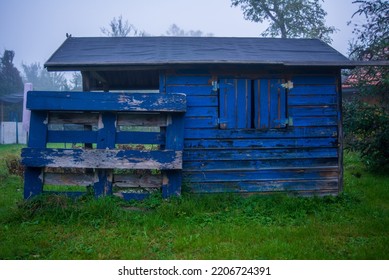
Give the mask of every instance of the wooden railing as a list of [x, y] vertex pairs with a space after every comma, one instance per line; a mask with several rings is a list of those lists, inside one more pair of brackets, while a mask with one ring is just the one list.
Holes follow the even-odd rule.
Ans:
[[161, 191], [163, 197], [179, 195], [181, 190], [181, 179], [184, 124], [184, 114], [186, 110], [186, 96], [182, 94], [161, 94], [155, 93], [143, 94], [137, 93], [131, 94], [92, 92], [43, 92], [33, 91], [28, 93], [27, 106], [31, 113], [28, 147], [22, 150], [22, 162], [26, 168], [25, 172], [24, 195], [25, 199], [47, 192], [62, 193], [71, 196], [78, 196], [91, 191], [96, 197], [114, 194], [127, 199], [140, 199], [146, 197], [153, 191]]

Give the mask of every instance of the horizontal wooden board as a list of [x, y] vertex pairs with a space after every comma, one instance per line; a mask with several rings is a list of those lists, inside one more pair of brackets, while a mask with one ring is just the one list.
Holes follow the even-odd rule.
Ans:
[[338, 191], [339, 186], [337, 180], [294, 180], [286, 181], [275, 180], [271, 181], [244, 181], [240, 182], [200, 183], [190, 183], [190, 190], [195, 193], [217, 193], [234, 192], [238, 193], [279, 192], [291, 192], [324, 191], [334, 192]]
[[306, 75], [302, 76], [298, 75], [300, 76], [293, 76], [291, 80], [296, 85], [336, 85], [336, 76], [325, 76], [321, 75], [313, 76], [315, 75], [310, 76]]
[[301, 95], [296, 95], [294, 96], [290, 96], [288, 99], [288, 106], [298, 106], [296, 105], [302, 106], [300, 105], [309, 106], [329, 106], [336, 105], [338, 101], [336, 96], [329, 95], [325, 96], [326, 95], [316, 95], [318, 96], [312, 95], [305, 96]]
[[212, 77], [208, 75], [204, 76], [194, 75], [167, 75], [165, 80], [166, 86], [171, 85], [210, 85]]
[[297, 127], [302, 126], [302, 127], [311, 126], [332, 126], [337, 125], [338, 121], [338, 120], [337, 116], [330, 116], [328, 117], [325, 116], [321, 117], [293, 117], [293, 125]]
[[116, 135], [115, 142], [118, 144], [154, 144], [158, 145], [165, 144], [165, 133], [157, 132], [128, 132], [122, 131], [124, 132], [117, 132]]
[[288, 94], [289, 96], [298, 95], [336, 95], [337, 93], [336, 86], [334, 85], [319, 85], [315, 86], [309, 85], [297, 85], [293, 87], [293, 88], [289, 90]]
[[225, 170], [223, 171], [213, 171], [203, 172], [205, 171], [191, 172], [183, 171], [184, 178], [188, 183], [209, 182], [224, 182], [259, 181], [290, 180], [334, 180], [338, 178], [338, 168], [300, 168], [292, 169], [284, 168], [286, 169], [246, 171]]
[[89, 186], [94, 184], [94, 174], [65, 173], [53, 173], [45, 172], [44, 177], [44, 184], [49, 185], [54, 185], [75, 186]]
[[130, 93], [92, 92], [61, 92], [39, 91], [29, 91], [27, 99], [27, 108], [31, 110], [71, 111], [130, 111], [141, 112], [145, 111], [156, 112], [186, 112], [186, 96], [183, 94], [168, 94], [152, 93], [148, 94], [138, 93]]
[[337, 137], [337, 126], [332, 127], [290, 127], [283, 129], [262, 130], [254, 129], [235, 129], [231, 130], [211, 129], [196, 129], [186, 128], [184, 133], [185, 135], [185, 139], [228, 139], [226, 138], [235, 139], [263, 139], [276, 138], [274, 139], [283, 138], [306, 138], [329, 137]]
[[49, 115], [49, 124], [73, 124], [94, 125], [98, 125], [99, 115], [98, 113], [78, 112], [50, 112]]
[[117, 126], [130, 126], [150, 126], [163, 127], [167, 125], [167, 115], [165, 114], [140, 114], [118, 113], [117, 116]]
[[337, 116], [338, 112], [336, 106], [289, 106], [288, 109], [289, 116], [296, 117], [314, 117], [333, 116]]
[[218, 116], [218, 107], [188, 107], [187, 110], [186, 114], [185, 112], [185, 117], [212, 117], [217, 118]]
[[185, 117], [185, 119], [184, 124], [185, 128], [214, 128], [218, 127], [217, 118], [215, 117], [209, 116], [201, 116], [197, 117]]
[[182, 169], [182, 152], [169, 150], [159, 151], [116, 150], [94, 149], [96, 150], [70, 149], [46, 149], [24, 148], [22, 151], [22, 162], [25, 166], [34, 167], [58, 167], [81, 168], [119, 169], [156, 169], [160, 170], [175, 169]]
[[130, 174], [125, 175], [119, 174], [114, 174], [113, 179], [113, 184], [115, 187], [124, 188], [161, 188], [162, 184], [162, 175], [160, 174], [153, 175], [151, 174], [142, 175]]
[[177, 86], [166, 86], [166, 91], [168, 94], [171, 93], [183, 93], [187, 95], [187, 96], [210, 95], [218, 95], [218, 91], [213, 90], [213, 87], [209, 85], [190, 85], [184, 86], [181, 85]]
[[329, 138], [317, 138], [311, 139], [309, 138], [299, 139], [300, 138], [292, 139], [228, 139], [212, 140], [204, 139], [184, 140], [184, 147], [187, 149], [191, 148], [202, 149], [206, 149], [210, 148], [214, 149], [237, 148], [256, 148], [254, 149], [260, 148], [264, 149], [271, 148], [298, 148], [321, 147], [337, 147], [337, 138], [327, 137]]
[[291, 159], [297, 160], [302, 159], [329, 158], [338, 158], [338, 147], [332, 148], [315, 148], [293, 149], [263, 149], [265, 150], [257, 149], [226, 149], [222, 150], [212, 149], [200, 149], [202, 150], [194, 149], [195, 150], [185, 149], [183, 155], [184, 161], [203, 161], [210, 160], [208, 161], [231, 160], [248, 160]]
[[218, 106], [218, 97], [216, 96], [189, 96], [191, 95], [187, 96], [187, 106], [196, 107], [207, 107]]
[[215, 160], [194, 161], [186, 160], [183, 164], [183, 169], [186, 171], [212, 171], [235, 170], [250, 171], [270, 169], [298, 168], [320, 167], [325, 168], [337, 168], [338, 164], [338, 158], [316, 158], [302, 159], [304, 158], [296, 159], [271, 159], [253, 160], [249, 159], [243, 160], [242, 159], [238, 160], [232, 158], [229, 160], [221, 160], [213, 161]]
[[47, 133], [47, 143], [95, 143], [97, 142], [97, 138], [98, 132], [96, 131], [52, 131], [50, 129]]

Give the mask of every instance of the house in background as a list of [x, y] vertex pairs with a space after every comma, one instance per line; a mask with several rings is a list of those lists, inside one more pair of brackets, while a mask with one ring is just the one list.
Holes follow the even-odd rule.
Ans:
[[23, 107], [23, 92], [19, 93], [13, 93], [0, 97], [0, 144], [26, 144], [26, 131], [23, 129], [21, 121], [22, 121]]
[[[182, 165], [179, 169], [178, 184], [175, 194], [180, 193], [180, 184], [185, 184], [190, 191], [197, 193], [214, 193], [225, 192], [248, 193], [286, 192], [304, 195], [336, 195], [342, 190], [343, 166], [342, 144], [341, 87], [341, 69], [350, 67], [351, 62], [338, 52], [320, 40], [310, 39], [227, 38], [207, 37], [163, 37], [83, 38], [69, 37], [44, 65], [50, 71], [82, 71], [84, 93], [78, 93], [80, 97], [87, 92], [102, 91], [116, 100], [128, 99], [134, 90], [150, 96], [161, 94], [165, 95], [184, 94], [186, 98], [186, 108], [182, 118], [183, 135], [182, 140]], [[123, 114], [133, 114], [128, 132], [138, 130], [140, 126], [157, 126], [157, 130], [149, 130], [150, 136], [145, 138], [142, 144], [139, 139], [125, 144], [149, 145], [153, 138], [160, 149], [164, 149], [164, 144], [160, 144], [160, 139], [175, 137], [164, 130], [170, 118], [162, 120], [158, 117], [162, 112], [154, 112], [146, 117], [145, 112], [126, 112], [124, 107], [120, 112], [113, 113], [112, 118], [119, 123]], [[149, 179], [134, 179], [137, 183], [131, 183], [113, 171], [109, 186], [123, 188], [125, 181], [139, 192], [147, 192], [147, 184], [164, 185], [164, 177], [153, 177], [155, 172], [144, 173]], [[109, 137], [120, 139], [120, 129], [116, 128]], [[109, 149], [119, 149], [123, 146], [115, 145]], [[92, 137], [93, 143], [99, 141]]]

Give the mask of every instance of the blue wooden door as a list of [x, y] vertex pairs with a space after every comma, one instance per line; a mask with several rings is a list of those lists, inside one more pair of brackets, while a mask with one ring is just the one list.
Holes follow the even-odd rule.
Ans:
[[286, 89], [282, 87], [283, 80], [279, 79], [260, 79], [254, 81], [254, 128], [259, 129], [268, 129], [286, 127]]
[[221, 79], [219, 85], [220, 94], [219, 103], [220, 116], [219, 120], [220, 128], [225, 129], [237, 129], [250, 128], [252, 120], [251, 112], [252, 100], [251, 80], [245, 79]]
[[283, 79], [259, 79], [255, 80], [245, 79], [221, 79], [219, 83], [219, 123], [221, 129], [266, 129], [281, 128], [286, 126], [286, 89], [282, 87]]

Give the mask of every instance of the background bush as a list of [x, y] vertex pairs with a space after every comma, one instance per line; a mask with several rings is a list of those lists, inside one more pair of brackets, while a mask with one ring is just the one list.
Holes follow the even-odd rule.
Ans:
[[374, 105], [366, 103], [356, 98], [356, 99], [343, 103], [344, 123], [345, 147], [347, 149], [360, 152], [360, 154], [365, 165], [370, 169], [377, 169], [381, 170], [389, 167], [389, 115], [384, 106]]

